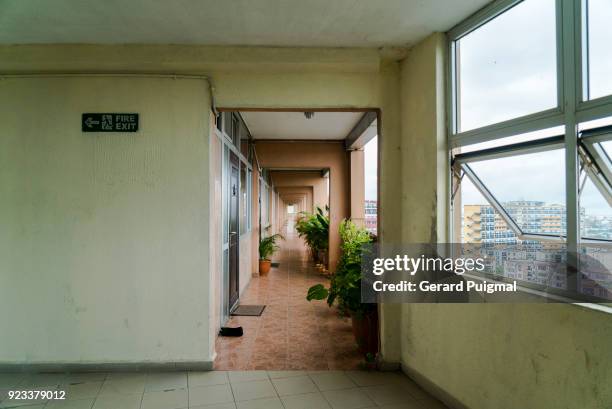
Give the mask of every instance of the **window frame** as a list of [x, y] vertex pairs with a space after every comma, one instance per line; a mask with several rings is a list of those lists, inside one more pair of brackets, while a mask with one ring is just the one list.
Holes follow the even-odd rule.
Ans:
[[[588, 52], [588, 39], [586, 35], [587, 10], [588, 0], [555, 0], [557, 73], [557, 107], [463, 132], [458, 132], [459, 95], [458, 91], [459, 77], [458, 41], [462, 38], [525, 0], [497, 0], [482, 9], [447, 32], [448, 45], [447, 52], [447, 138], [450, 158], [452, 162], [449, 189], [451, 220], [456, 220], [455, 198], [461, 178], [466, 174], [478, 189], [477, 175], [461, 169], [470, 166], [463, 163], [468, 154], [457, 154], [453, 156], [453, 151], [463, 146], [492, 141], [563, 125], [565, 129], [562, 142], [565, 149], [565, 179], [567, 223], [567, 236], [560, 238], [565, 241], [568, 251], [576, 254], [580, 245], [592, 241], [581, 237], [579, 199], [581, 170], [579, 157], [581, 148], [585, 146], [584, 150], [589, 151], [588, 144], [583, 143], [577, 124], [612, 116], [612, 95], [586, 101], [587, 93], [584, 86], [588, 84], [588, 74], [586, 52]], [[457, 222], [448, 223], [448, 237], [457, 237]], [[487, 153], [490, 149], [469, 153], [472, 158]], [[494, 202], [488, 202], [495, 207], [500, 203], [488, 192]]]

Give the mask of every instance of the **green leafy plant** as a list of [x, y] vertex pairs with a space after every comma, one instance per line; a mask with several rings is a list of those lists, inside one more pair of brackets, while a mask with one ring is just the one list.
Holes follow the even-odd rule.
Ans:
[[329, 237], [329, 224], [328, 207], [324, 210], [317, 205], [315, 212], [313, 213], [301, 212], [296, 222], [296, 230], [299, 236], [303, 238], [310, 249], [312, 254], [315, 259], [319, 259], [322, 254], [326, 254], [328, 251]]
[[350, 220], [343, 220], [339, 228], [340, 233], [342, 254], [335, 271], [330, 280], [329, 289], [322, 284], [313, 285], [308, 291], [307, 300], [326, 300], [330, 308], [336, 301], [341, 313], [348, 313], [352, 316], [357, 318], [366, 314], [374, 308], [374, 304], [361, 304], [361, 282], [362, 274], [361, 265], [363, 252], [366, 244], [372, 242], [372, 237], [365, 229], [357, 226]]
[[285, 239], [281, 234], [275, 234], [261, 239], [259, 243], [259, 255], [261, 260], [268, 260], [279, 248], [276, 242], [280, 239]]

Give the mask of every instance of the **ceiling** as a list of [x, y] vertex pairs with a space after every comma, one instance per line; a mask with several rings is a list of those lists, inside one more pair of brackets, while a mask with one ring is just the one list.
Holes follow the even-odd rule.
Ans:
[[295, 140], [343, 140], [364, 114], [363, 112], [315, 112], [311, 119], [307, 119], [303, 112], [240, 112], [254, 139]]
[[64, 43], [112, 44], [117, 43], [271, 46], [354, 47], [405, 46], [415, 43], [434, 31], [445, 31], [486, 4], [489, 0], [302, 0], [122, 0], [0, 0], [0, 44]]

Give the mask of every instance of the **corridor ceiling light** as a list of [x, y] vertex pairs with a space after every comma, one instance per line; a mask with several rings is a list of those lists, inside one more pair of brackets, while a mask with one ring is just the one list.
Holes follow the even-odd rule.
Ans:
[[305, 119], [310, 119], [314, 116], [314, 112], [312, 111], [307, 111], [303, 113], [305, 114], [303, 115], [307, 118]]

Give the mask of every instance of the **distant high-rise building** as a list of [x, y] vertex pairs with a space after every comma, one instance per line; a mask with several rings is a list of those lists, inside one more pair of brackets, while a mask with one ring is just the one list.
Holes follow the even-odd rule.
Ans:
[[365, 200], [365, 226], [368, 231], [374, 234], [377, 234], [377, 200]]
[[[504, 208], [516, 223], [520, 226], [523, 231], [528, 233], [560, 236], [565, 234], [567, 226], [566, 209], [564, 205], [554, 204], [548, 204], [538, 201], [513, 201], [503, 203]], [[489, 205], [465, 205], [463, 209], [463, 242], [468, 243], [499, 244], [519, 244], [520, 241], [514, 231], [509, 228], [501, 216]]]

